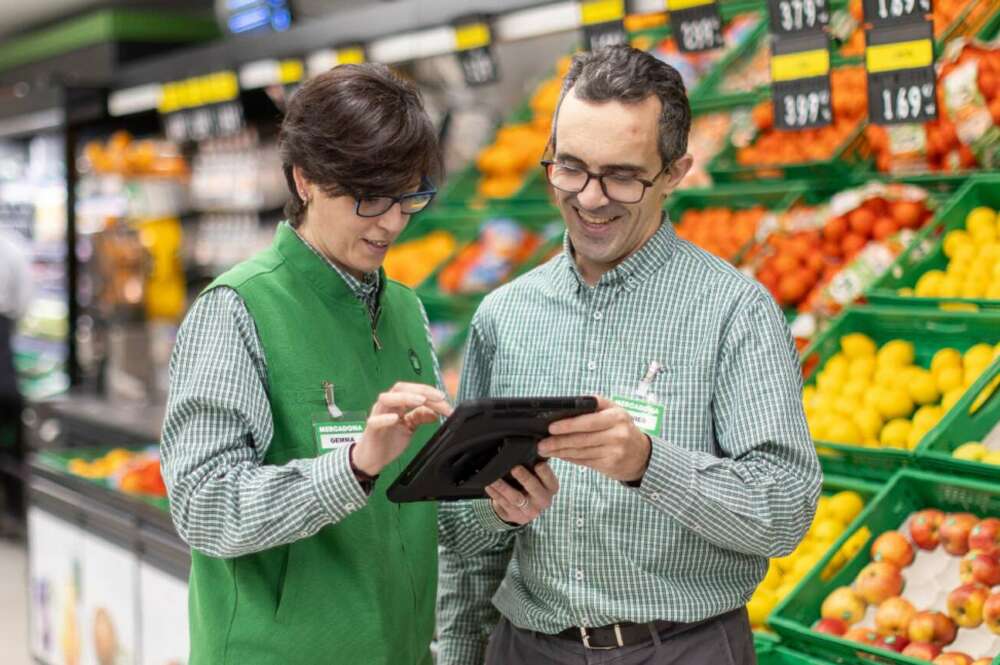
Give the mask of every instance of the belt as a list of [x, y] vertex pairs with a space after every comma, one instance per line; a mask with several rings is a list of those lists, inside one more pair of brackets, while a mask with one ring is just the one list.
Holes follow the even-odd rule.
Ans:
[[645, 643], [651, 641], [653, 637], [653, 632], [659, 634], [692, 625], [686, 623], [666, 621], [655, 621], [641, 624], [625, 622], [599, 627], [590, 628], [580, 627], [571, 627], [555, 635], [560, 638], [582, 643], [585, 648], [605, 650]]

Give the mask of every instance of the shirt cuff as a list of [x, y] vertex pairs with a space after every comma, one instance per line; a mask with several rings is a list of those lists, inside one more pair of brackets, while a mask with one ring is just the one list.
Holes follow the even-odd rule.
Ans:
[[690, 498], [693, 494], [696, 478], [696, 463], [687, 450], [658, 437], [651, 436], [651, 453], [647, 469], [637, 490], [641, 497], [662, 509], [669, 509], [684, 514], [690, 513]]
[[472, 500], [472, 512], [477, 524], [487, 532], [500, 532], [511, 531], [520, 528], [520, 525], [511, 524], [501, 519], [492, 506], [492, 502], [490, 499]]
[[319, 501], [333, 523], [343, 519], [351, 513], [365, 506], [368, 498], [351, 468], [350, 461], [350, 446], [340, 446], [317, 458], [312, 470], [313, 486]]

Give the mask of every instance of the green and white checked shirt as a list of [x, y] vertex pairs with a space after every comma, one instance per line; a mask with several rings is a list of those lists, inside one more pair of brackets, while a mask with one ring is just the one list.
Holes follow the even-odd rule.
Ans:
[[600, 626], [622, 621], [698, 621], [744, 605], [766, 570], [767, 558], [791, 552], [809, 527], [820, 491], [821, 471], [802, 411], [799, 358], [780, 309], [761, 286], [722, 261], [678, 238], [667, 220], [641, 249], [590, 287], [580, 277], [566, 241], [563, 254], [486, 297], [472, 323], [459, 398], [596, 394], [632, 396], [653, 360], [665, 368], [651, 384], [652, 398], [665, 408], [661, 436], [654, 436], [650, 464], [639, 488], [631, 488], [587, 468], [556, 460], [550, 462], [561, 484], [549, 510], [524, 527], [514, 528], [499, 520], [486, 500], [442, 504], [440, 510], [439, 665], [481, 665], [487, 637], [501, 612], [516, 626], [551, 634], [573, 626]]
[[[180, 535], [191, 547], [207, 555], [228, 558], [257, 552], [313, 535], [323, 527], [339, 521], [365, 505], [367, 497], [350, 468], [347, 446], [314, 459], [296, 460], [281, 466], [262, 464], [274, 432], [268, 393], [266, 362], [255, 324], [238, 293], [222, 286], [198, 298], [182, 324], [170, 362], [170, 390], [161, 443], [162, 470], [169, 493], [172, 519]], [[341, 269], [302, 240], [331, 266], [330, 279], [343, 279], [353, 293], [367, 305], [372, 317], [377, 307], [379, 288], [378, 272], [359, 280]]]

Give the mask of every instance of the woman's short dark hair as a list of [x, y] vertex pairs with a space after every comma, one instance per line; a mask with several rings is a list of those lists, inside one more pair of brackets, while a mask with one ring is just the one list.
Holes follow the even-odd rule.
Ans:
[[442, 167], [436, 131], [425, 110], [417, 89], [381, 64], [367, 63], [358, 65], [340, 65], [307, 81], [289, 100], [279, 135], [279, 150], [290, 195], [285, 211], [293, 226], [301, 223], [306, 204], [298, 195], [293, 175], [293, 166], [299, 167], [305, 177], [329, 196], [354, 195], [401, 194], [414, 185], [414, 180], [437, 177]]
[[551, 145], [555, 145], [555, 131], [559, 107], [571, 89], [580, 100], [595, 102], [614, 101], [639, 103], [653, 94], [660, 100], [662, 107], [659, 123], [659, 150], [664, 167], [670, 167], [678, 159], [686, 154], [691, 122], [691, 110], [682, 78], [676, 69], [645, 52], [623, 44], [574, 55], [570, 69], [564, 79], [560, 98], [552, 128]]

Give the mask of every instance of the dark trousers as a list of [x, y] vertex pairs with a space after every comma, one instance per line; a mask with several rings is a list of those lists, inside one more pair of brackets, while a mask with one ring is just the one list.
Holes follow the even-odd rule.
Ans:
[[538, 664], [565, 665], [756, 665], [752, 631], [744, 607], [707, 621], [678, 627], [659, 634], [651, 630], [649, 642], [606, 650], [588, 650], [582, 643], [515, 627], [503, 618], [491, 635], [486, 655], [485, 665], [534, 665]]
[[23, 518], [23, 484], [21, 475], [23, 470], [24, 452], [21, 425], [21, 397], [18, 391], [11, 344], [15, 322], [0, 314], [0, 485], [3, 491], [0, 497], [0, 518], [5, 514], [19, 520]]

